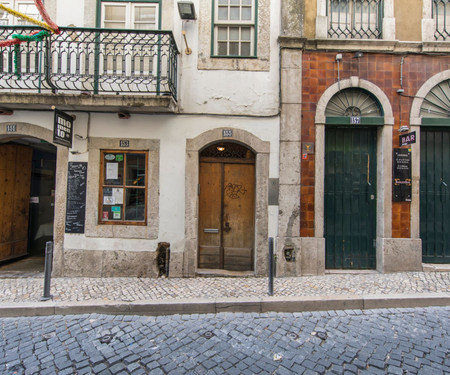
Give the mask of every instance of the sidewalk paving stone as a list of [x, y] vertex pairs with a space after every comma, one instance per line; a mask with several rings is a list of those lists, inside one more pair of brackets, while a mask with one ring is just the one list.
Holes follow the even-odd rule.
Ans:
[[[202, 277], [192, 278], [161, 278], [157, 279], [147, 278], [71, 278], [63, 277], [51, 279], [51, 291], [54, 302], [73, 302], [104, 301], [127, 302], [159, 300], [169, 300], [203, 298], [207, 299], [245, 297], [267, 297], [268, 278], [246, 278], [242, 277], [230, 278], [218, 277], [206, 278]], [[450, 272], [418, 272], [383, 274], [373, 272], [357, 274], [329, 274], [321, 276], [309, 276], [285, 278], [276, 278], [274, 282], [274, 297], [302, 296], [320, 297], [324, 296], [413, 294], [434, 293], [450, 293]], [[0, 278], [0, 303], [38, 302], [43, 292], [43, 277], [28, 277], [26, 278]]]

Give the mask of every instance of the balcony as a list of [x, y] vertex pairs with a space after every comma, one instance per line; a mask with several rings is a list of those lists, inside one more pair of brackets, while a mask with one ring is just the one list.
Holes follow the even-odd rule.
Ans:
[[[113, 111], [125, 111], [137, 113], [174, 112], [176, 108], [177, 92], [177, 74], [178, 50], [172, 33], [167, 31], [126, 30], [62, 27], [60, 35], [51, 35], [41, 42], [29, 42], [14, 46], [0, 48], [0, 100], [2, 108], [15, 109], [48, 109], [53, 105], [63, 110], [82, 110], [106, 112]], [[11, 39], [13, 34], [29, 34], [37, 28], [22, 26], [0, 26], [0, 40]]]

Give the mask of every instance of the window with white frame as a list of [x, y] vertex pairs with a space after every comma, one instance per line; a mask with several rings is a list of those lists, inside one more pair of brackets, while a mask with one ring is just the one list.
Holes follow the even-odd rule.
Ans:
[[328, 30], [328, 36], [332, 38], [377, 39], [382, 37], [382, 0], [327, 0]]
[[450, 0], [433, 0], [433, 17], [435, 21], [436, 26], [435, 31], [435, 40], [449, 40], [450, 36]]
[[256, 57], [255, 38], [256, 18], [256, 0], [213, 0], [214, 14], [213, 43], [213, 56], [236, 57]]
[[[153, 34], [141, 34], [131, 42], [131, 39], [116, 32], [111, 32], [109, 35], [104, 33], [102, 41], [102, 56], [100, 70], [102, 74], [107, 74], [119, 76], [129, 76], [133, 75], [146, 76], [150, 76], [154, 70], [155, 56], [156, 54], [154, 37]], [[159, 14], [158, 3], [152, 2], [121, 2], [104, 1], [102, 4], [102, 20], [101, 27], [109, 29], [118, 29], [155, 30], [159, 29]]]
[[[26, 15], [38, 20], [42, 20], [38, 10], [35, 5], [34, 1], [23, 1], [12, 0], [8, 1], [0, 1], [0, 4]], [[34, 25], [29, 22], [18, 17], [16, 17], [7, 12], [3, 10], [0, 10], [0, 25]]]
[[102, 27], [116, 29], [138, 29], [155, 30], [159, 28], [158, 21], [158, 4], [154, 3], [128, 2], [102, 2]]

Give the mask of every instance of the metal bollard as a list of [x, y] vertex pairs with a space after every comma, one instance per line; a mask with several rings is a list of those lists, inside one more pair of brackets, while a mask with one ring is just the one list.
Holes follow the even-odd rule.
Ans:
[[269, 260], [268, 264], [269, 270], [269, 277], [268, 290], [268, 294], [269, 296], [273, 296], [273, 292], [274, 272], [274, 257], [273, 253], [274, 249], [274, 241], [272, 237], [270, 237], [269, 240]]
[[52, 267], [53, 251], [53, 243], [52, 241], [47, 241], [49, 242], [46, 242], [45, 252], [45, 256], [44, 279], [44, 294], [41, 298], [40, 300], [42, 301], [46, 301], [50, 299], [53, 297], [50, 293], [50, 287]]

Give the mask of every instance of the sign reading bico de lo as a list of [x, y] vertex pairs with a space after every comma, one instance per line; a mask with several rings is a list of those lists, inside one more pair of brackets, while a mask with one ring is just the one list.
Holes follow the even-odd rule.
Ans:
[[73, 117], [62, 111], [55, 109], [54, 124], [54, 131], [53, 142], [71, 148], [72, 146], [73, 122]]

